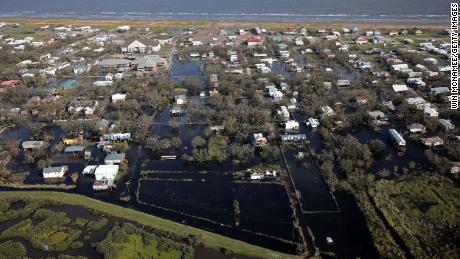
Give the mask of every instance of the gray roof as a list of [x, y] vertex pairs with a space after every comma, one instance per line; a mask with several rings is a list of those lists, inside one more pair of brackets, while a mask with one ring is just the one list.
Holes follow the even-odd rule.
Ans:
[[44, 144], [44, 142], [42, 141], [24, 141], [22, 144], [22, 148], [25, 149], [30, 149], [39, 148], [43, 146]]
[[116, 161], [125, 159], [125, 153], [115, 153], [111, 154], [107, 154], [106, 159], [105, 157], [105, 161]]
[[98, 65], [101, 66], [126, 66], [130, 64], [130, 60], [126, 59], [101, 59], [103, 60], [99, 60]]
[[57, 167], [48, 167], [43, 169], [43, 174], [51, 173], [55, 173], [60, 172], [63, 170], [64, 166], [59, 166]]

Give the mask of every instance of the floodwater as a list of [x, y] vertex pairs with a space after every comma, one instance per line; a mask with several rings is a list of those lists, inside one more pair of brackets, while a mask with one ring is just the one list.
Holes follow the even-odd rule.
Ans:
[[[190, 225], [275, 250], [294, 253], [300, 238], [293, 226], [293, 214], [284, 186], [272, 183], [233, 182], [233, 172], [242, 171], [261, 163], [257, 155], [248, 165], [235, 165], [229, 162], [199, 166], [180, 160], [161, 160], [144, 147], [131, 144], [127, 153], [129, 160], [129, 184], [119, 186], [112, 192], [95, 193], [92, 189], [94, 178], [87, 176], [80, 176], [76, 189], [67, 191], [82, 194], [126, 207], [134, 208], [154, 215]], [[342, 257], [375, 257], [376, 253], [364, 220], [354, 201], [350, 196], [340, 193], [333, 196], [324, 182], [312, 157], [307, 155], [300, 161], [294, 158], [298, 151], [308, 152], [306, 149], [297, 150], [289, 149], [285, 155], [294, 181], [301, 194], [303, 228], [310, 227], [315, 237], [315, 245], [323, 251], [331, 251]], [[203, 123], [189, 123], [196, 120], [187, 114], [170, 119], [169, 107], [157, 114], [152, 122], [151, 134], [169, 138], [177, 136], [181, 138], [182, 144], [178, 150], [170, 149], [171, 152], [179, 155], [190, 154], [191, 141], [194, 136], [203, 135], [207, 124]], [[199, 61], [179, 61], [175, 59], [169, 75], [173, 78], [195, 77], [204, 83], [203, 64]], [[80, 172], [86, 164], [70, 155], [58, 155], [51, 157], [57, 161], [56, 165], [69, 165], [69, 172]], [[26, 183], [43, 183], [40, 172], [36, 167], [13, 162], [10, 167], [30, 172], [26, 179]], [[302, 124], [300, 132], [306, 134], [312, 150], [319, 153], [324, 147], [321, 138], [317, 132], [309, 130]], [[2, 139], [30, 140], [30, 131], [26, 128], [8, 130], [2, 134]], [[101, 164], [104, 157], [103, 152], [92, 147], [93, 158], [88, 164]], [[48, 127], [45, 132], [59, 141], [63, 133], [58, 127]], [[234, 203], [237, 199], [239, 203], [239, 223], [237, 227]], [[197, 95], [191, 100], [198, 105], [205, 104]], [[129, 194], [131, 198], [126, 202], [120, 201], [119, 196]], [[325, 240], [328, 235], [334, 239], [334, 244], [328, 245]], [[295, 119], [303, 123], [305, 118], [295, 112]], [[141, 176], [141, 171], [153, 171], [145, 176]], [[70, 184], [72, 180], [68, 176], [63, 182]], [[171, 125], [170, 121], [176, 121], [178, 126]], [[139, 203], [135, 197], [139, 189]], [[199, 251], [205, 253], [213, 253], [213, 251]]]

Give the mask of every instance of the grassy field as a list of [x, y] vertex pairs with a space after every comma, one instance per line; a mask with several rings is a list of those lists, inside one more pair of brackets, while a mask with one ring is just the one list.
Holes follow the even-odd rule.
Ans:
[[131, 209], [125, 208], [86, 197], [81, 195], [47, 191], [3, 191], [0, 196], [3, 198], [13, 198], [42, 199], [56, 201], [71, 205], [77, 205], [92, 209], [118, 217], [127, 219], [145, 225], [172, 232], [181, 235], [200, 235], [204, 241], [206, 247], [217, 249], [224, 248], [238, 254], [256, 257], [269, 258], [301, 258], [297, 256], [281, 253], [246, 243], [196, 228], [180, 224]]
[[421, 177], [417, 178], [410, 178], [399, 181], [390, 181], [384, 180], [377, 182], [376, 186], [371, 189], [371, 195], [389, 223], [398, 234], [409, 249], [412, 255], [416, 258], [454, 258], [459, 254], [458, 241], [458, 233], [460, 213], [460, 203], [458, 199], [460, 192], [452, 183], [444, 179], [435, 179], [427, 177]]

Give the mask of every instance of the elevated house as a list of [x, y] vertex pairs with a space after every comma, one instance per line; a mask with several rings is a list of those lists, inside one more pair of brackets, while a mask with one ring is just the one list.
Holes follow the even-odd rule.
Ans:
[[93, 190], [98, 191], [106, 190], [117, 186], [115, 184], [115, 179], [118, 173], [119, 169], [119, 165], [99, 165], [94, 171], [95, 180], [93, 184]]
[[299, 130], [299, 123], [297, 121], [293, 120], [290, 120], [285, 123], [285, 130], [291, 131], [298, 130]]
[[134, 39], [127, 41], [125, 46], [121, 47], [121, 51], [122, 53], [131, 54], [136, 54], [134, 53], [140, 54], [153, 52], [157, 52], [161, 50], [161, 46], [160, 41], [147, 38], [137, 38], [139, 39]]
[[140, 57], [136, 57], [136, 59], [131, 62], [131, 65], [134, 66], [137, 71], [144, 72], [148, 72], [152, 71], [155, 72], [159, 66], [164, 66], [166, 63], [166, 59], [161, 57], [158, 55], [147, 55]]
[[174, 40], [173, 36], [166, 34], [162, 33], [164, 34], [161, 34], [155, 37], [155, 41], [156, 39], [162, 46], [167, 44], [171, 44], [175, 41]]

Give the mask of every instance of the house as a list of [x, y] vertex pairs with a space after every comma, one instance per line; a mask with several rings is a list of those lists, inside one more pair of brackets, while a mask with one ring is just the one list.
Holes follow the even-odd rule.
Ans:
[[76, 66], [75, 66], [73, 70], [74, 72], [74, 74], [82, 74], [90, 71], [91, 69], [91, 65], [89, 64], [80, 64]]
[[263, 44], [263, 40], [261, 38], [257, 37], [252, 37], [248, 39], [247, 39], [246, 43], [248, 47], [253, 46], [259, 46]]
[[408, 127], [406, 127], [409, 132], [410, 133], [414, 134], [415, 133], [424, 133], [426, 131], [426, 127], [423, 125], [419, 123], [414, 123], [412, 124], [406, 126]]
[[131, 140], [131, 133], [112, 133], [110, 134], [104, 134], [102, 138], [103, 141], [122, 141]]
[[391, 65], [391, 70], [395, 72], [403, 71], [409, 69], [409, 68], [408, 64], [395, 64]]
[[115, 103], [119, 101], [125, 101], [126, 99], [126, 94], [116, 93], [117, 94], [113, 94], [111, 97], [112, 103]]
[[45, 179], [50, 178], [60, 178], [64, 177], [65, 174], [68, 169], [67, 166], [61, 166], [57, 167], [50, 167], [44, 168], [42, 172], [43, 176]]
[[82, 172], [82, 175], [94, 175], [95, 171], [98, 166], [96, 165], [89, 165], [85, 167]]
[[79, 143], [83, 140], [82, 136], [81, 138], [64, 138], [62, 142], [63, 142], [64, 145], [74, 145]]
[[357, 37], [355, 40], [355, 44], [362, 45], [362, 44], [366, 44], [368, 43], [368, 39], [364, 37]]
[[443, 139], [438, 136], [434, 136], [436, 137], [425, 138], [421, 138], [421, 140], [422, 144], [428, 147], [439, 146], [440, 146], [444, 144]]
[[238, 56], [235, 54], [233, 54], [229, 56], [229, 61], [232, 62], [238, 62]]
[[430, 88], [430, 93], [434, 96], [438, 95], [439, 94], [446, 94], [450, 93], [450, 89], [447, 87], [434, 87]]
[[120, 164], [125, 158], [125, 153], [114, 153], [110, 154], [107, 154], [104, 160], [104, 163], [107, 164]]
[[435, 108], [428, 106], [424, 106], [424, 110], [423, 108], [424, 113], [429, 115], [429, 117], [438, 117], [439, 113]]
[[284, 106], [284, 105], [280, 107], [280, 110], [278, 110], [278, 114], [282, 116], [280, 117], [284, 120], [289, 120], [290, 116], [289, 112], [286, 106]]
[[386, 119], [386, 115], [381, 111], [377, 110], [375, 111], [369, 111], [368, 114], [371, 118], [380, 120], [385, 119]]
[[362, 70], [367, 69], [371, 69], [372, 67], [372, 63], [368, 61], [358, 61], [357, 66], [358, 64], [358, 68]]
[[267, 145], [267, 140], [263, 135], [262, 133], [254, 133], [252, 137], [252, 144], [257, 147], [262, 147]]
[[135, 66], [136, 70], [139, 71], [143, 72], [152, 71], [156, 71], [157, 66], [164, 66], [166, 63], [166, 59], [161, 57], [158, 55], [147, 55], [140, 57], [136, 57], [136, 59], [132, 61], [131, 65]]
[[161, 50], [161, 43], [157, 40], [155, 40], [147, 38], [140, 38], [138, 39], [130, 40], [127, 45], [121, 48], [122, 53], [138, 53], [143, 54], [141, 53], [157, 52]]
[[117, 32], [121, 33], [128, 32], [130, 30], [130, 26], [126, 25], [125, 26], [121, 26], [117, 27]]
[[416, 28], [412, 28], [409, 32], [410, 34], [419, 35], [423, 34], [423, 31], [415, 27]]
[[345, 80], [341, 79], [343, 80], [337, 80], [337, 87], [349, 87], [350, 85], [350, 80]]
[[25, 150], [29, 150], [42, 148], [44, 146], [45, 142], [43, 141], [24, 141], [22, 144], [22, 148]]
[[285, 130], [298, 130], [299, 128], [299, 123], [297, 121], [293, 120], [290, 120], [285, 123]]
[[407, 91], [409, 90], [407, 86], [404, 84], [405, 85], [393, 84], [392, 87], [394, 91], [395, 92], [397, 93]]
[[19, 84], [20, 84], [21, 81], [19, 80], [5, 80], [7, 81], [2, 81], [0, 84], [0, 92], [5, 90], [6, 89], [12, 88]]
[[451, 122], [450, 120], [444, 119], [439, 119], [439, 122], [444, 129], [447, 130], [453, 130], [455, 127]]
[[400, 133], [394, 129], [389, 129], [390, 138], [391, 137], [393, 142], [397, 144], [398, 147], [404, 147], [406, 146], [406, 142]]
[[280, 136], [282, 142], [291, 141], [295, 141], [306, 140], [306, 135], [304, 134], [285, 134]]
[[159, 34], [161, 35], [155, 37], [155, 41], [156, 39], [161, 45], [172, 44], [174, 40], [174, 38], [170, 35], [162, 33], [163, 34]]
[[119, 166], [117, 165], [98, 165], [94, 172], [95, 180], [95, 181], [93, 185], [93, 190], [97, 191], [106, 190], [110, 188], [115, 187], [115, 183], [114, 182], [119, 170]]
[[70, 146], [69, 146], [64, 149], [64, 153], [74, 153], [72, 154], [80, 153], [80, 154], [84, 153], [85, 149], [85, 147], [83, 146], [76, 145], [72, 145]]
[[185, 104], [187, 99], [185, 94], [179, 94], [181, 95], [176, 95], [175, 97], [175, 101], [177, 105], [180, 105]]
[[321, 118], [332, 116], [335, 114], [333, 109], [329, 106], [322, 106], [321, 109]]
[[69, 112], [78, 113], [83, 113], [86, 115], [91, 115], [94, 113], [98, 106], [98, 102], [95, 100], [90, 100], [88, 101], [73, 101], [69, 102], [67, 109]]
[[182, 115], [183, 111], [180, 107], [172, 107], [170, 110], [170, 116], [178, 116]]
[[311, 117], [306, 121], [306, 125], [312, 128], [316, 128], [319, 127], [320, 124], [318, 119], [316, 119]]
[[96, 62], [97, 66], [105, 68], [120, 68], [129, 67], [131, 63], [131, 61], [127, 59], [122, 59], [115, 58], [111, 59], [105, 59], [99, 60]]

